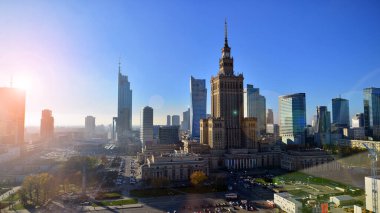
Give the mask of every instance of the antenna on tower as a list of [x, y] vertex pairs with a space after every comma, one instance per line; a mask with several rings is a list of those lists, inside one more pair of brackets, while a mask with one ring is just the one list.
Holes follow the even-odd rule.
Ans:
[[227, 24], [227, 20], [225, 17], [225, 30], [224, 28], [225, 32], [225, 44], [229, 45], [228, 44], [228, 35]]

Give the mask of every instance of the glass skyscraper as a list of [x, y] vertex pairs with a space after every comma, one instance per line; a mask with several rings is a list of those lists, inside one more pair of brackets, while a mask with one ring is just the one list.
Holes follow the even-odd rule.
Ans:
[[130, 87], [130, 83], [128, 80], [128, 76], [121, 74], [121, 69], [119, 63], [118, 84], [118, 106], [117, 127], [117, 136], [119, 141], [122, 140], [127, 137], [128, 132], [132, 129], [132, 91]]
[[190, 93], [191, 97], [190, 114], [190, 131], [191, 137], [195, 138], [199, 138], [200, 136], [200, 119], [206, 118], [207, 98], [207, 91], [205, 81], [205, 79], [195, 79], [195, 78], [191, 76], [190, 83]]
[[372, 137], [379, 138], [380, 118], [380, 88], [375, 88], [371, 87], [373, 88], [365, 88], [363, 92], [364, 92], [364, 124], [366, 132], [366, 135]]
[[339, 98], [335, 98], [333, 99], [332, 100], [332, 123], [337, 126], [345, 127], [349, 127], [350, 125], [349, 106], [349, 102], [347, 99]]
[[304, 143], [304, 139], [305, 135], [304, 133], [306, 125], [306, 108], [305, 93], [297, 93], [295, 94], [287, 95], [279, 97], [279, 112], [280, 136], [282, 137], [282, 141], [287, 144], [290, 143], [300, 144]]
[[315, 140], [319, 146], [332, 143], [331, 142], [331, 119], [330, 112], [328, 111], [326, 106], [317, 106], [317, 116], [315, 134]]
[[260, 134], [264, 134], [266, 131], [266, 100], [264, 96], [260, 95], [260, 91], [259, 88], [254, 88], [252, 84], [247, 84], [247, 88], [244, 92], [244, 117], [253, 117], [257, 118], [257, 123], [258, 129]]

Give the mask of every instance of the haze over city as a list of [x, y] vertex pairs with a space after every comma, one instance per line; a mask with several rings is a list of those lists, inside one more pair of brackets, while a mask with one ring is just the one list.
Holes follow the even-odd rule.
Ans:
[[[316, 105], [326, 105], [331, 109], [331, 99], [340, 96], [350, 100], [350, 117], [363, 109], [363, 88], [372, 86], [379, 87], [380, 77], [380, 17], [378, 1], [321, 1], [315, 2], [239, 1], [178, 2], [174, 1], [109, 1], [0, 1], [0, 86], [9, 86], [13, 77], [13, 86], [26, 89], [26, 126], [39, 126], [42, 108], [52, 109], [56, 126], [83, 125], [84, 117], [89, 114], [96, 116], [97, 124], [110, 124], [117, 111], [117, 82], [118, 64], [120, 59], [122, 72], [128, 76], [133, 92], [133, 125], [139, 125], [141, 108], [148, 105], [154, 108], [154, 124], [165, 124], [166, 114], [181, 114], [190, 104], [189, 86], [190, 76], [206, 80], [206, 88], [210, 91], [210, 77], [216, 74], [223, 40], [224, 20], [229, 22], [229, 42], [235, 62], [235, 72], [244, 74], [244, 84], [254, 84], [267, 99], [267, 108], [273, 108], [277, 121], [278, 96], [298, 92], [306, 92], [307, 120], [309, 124]], [[210, 110], [209, 92], [206, 111]]]

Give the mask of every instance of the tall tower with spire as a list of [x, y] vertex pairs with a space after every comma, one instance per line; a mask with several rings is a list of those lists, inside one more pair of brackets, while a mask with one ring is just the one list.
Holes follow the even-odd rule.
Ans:
[[225, 21], [225, 39], [221, 57], [219, 61], [219, 71], [216, 76], [212, 76], [211, 81], [211, 111], [212, 117], [209, 119], [203, 119], [201, 122], [201, 143], [208, 143], [212, 149], [238, 149], [246, 147], [246, 143], [243, 140], [244, 136], [242, 130], [242, 123], [244, 118], [243, 99], [243, 82], [244, 78], [242, 74], [235, 75], [233, 67], [233, 59], [231, 56], [231, 49], [228, 44], [227, 24]]
[[128, 80], [128, 76], [121, 73], [121, 64], [119, 59], [118, 76], [118, 113], [116, 125], [116, 129], [118, 141], [122, 141], [126, 139], [128, 137], [128, 133], [131, 131], [132, 127], [132, 91], [130, 87], [130, 83]]

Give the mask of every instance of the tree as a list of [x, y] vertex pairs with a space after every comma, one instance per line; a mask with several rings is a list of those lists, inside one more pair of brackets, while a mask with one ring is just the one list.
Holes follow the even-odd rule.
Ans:
[[56, 186], [53, 181], [53, 176], [47, 173], [40, 173], [42, 174], [32, 175], [26, 176], [22, 184], [21, 189], [19, 192], [20, 194], [21, 201], [24, 205], [29, 203], [35, 206], [40, 205], [44, 203], [49, 199], [55, 195], [56, 190]]
[[202, 184], [205, 180], [207, 180], [208, 177], [206, 175], [203, 171], [196, 171], [192, 173], [190, 177], [191, 182], [194, 186], [198, 186]]

